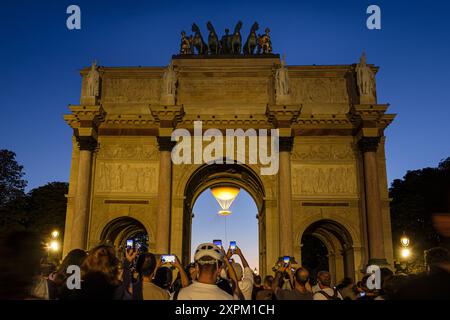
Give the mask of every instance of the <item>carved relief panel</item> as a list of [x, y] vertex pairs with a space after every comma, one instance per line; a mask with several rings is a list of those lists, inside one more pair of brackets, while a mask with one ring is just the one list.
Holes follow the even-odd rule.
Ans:
[[293, 101], [300, 103], [348, 103], [349, 100], [347, 92], [346, 81], [344, 78], [293, 78], [290, 80], [291, 88], [291, 93]]
[[354, 165], [307, 165], [293, 164], [292, 169], [292, 187], [293, 193], [306, 196], [328, 195], [331, 196], [357, 196], [356, 171]]
[[144, 102], [149, 103], [155, 103], [159, 102], [160, 92], [160, 79], [130, 79], [106, 78], [103, 80], [102, 103], [140, 103]]

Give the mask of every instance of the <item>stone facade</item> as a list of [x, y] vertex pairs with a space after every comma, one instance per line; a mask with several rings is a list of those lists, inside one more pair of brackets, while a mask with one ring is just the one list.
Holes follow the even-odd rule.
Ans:
[[[105, 227], [113, 221], [126, 218], [139, 223], [149, 234], [150, 249], [160, 253], [171, 252], [188, 261], [190, 252], [191, 209], [198, 195], [214, 182], [232, 183], [246, 189], [255, 199], [259, 212], [260, 269], [263, 274], [269, 273], [278, 256], [291, 255], [301, 261], [301, 238], [306, 232], [320, 238], [328, 248], [331, 271], [336, 279], [348, 275], [358, 279], [369, 261], [392, 265], [393, 259], [384, 147], [384, 130], [395, 116], [385, 113], [388, 105], [360, 102], [355, 70], [357, 65], [327, 66], [286, 66], [289, 73], [289, 94], [283, 96], [282, 104], [276, 99], [274, 78], [280, 65], [279, 56], [271, 55], [258, 57], [214, 58], [173, 56], [172, 63], [176, 76], [176, 93], [168, 99], [161, 89], [166, 67], [144, 67], [98, 68], [101, 79], [98, 99], [86, 99], [88, 67], [80, 72], [83, 78], [80, 105], [70, 107], [71, 113], [64, 118], [74, 130], [72, 160], [64, 248], [64, 254], [76, 247], [89, 248], [103, 240]], [[173, 165], [170, 159], [170, 135], [175, 128], [192, 129], [196, 120], [203, 122], [203, 129], [253, 128], [262, 129], [278, 128], [280, 133], [280, 169], [276, 176], [260, 176], [259, 164], [209, 167], [205, 164]], [[116, 231], [122, 241], [133, 228]], [[375, 74], [378, 68], [368, 65]]]

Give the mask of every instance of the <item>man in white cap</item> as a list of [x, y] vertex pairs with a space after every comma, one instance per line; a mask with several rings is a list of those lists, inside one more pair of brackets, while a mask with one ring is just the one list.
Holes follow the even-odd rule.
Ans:
[[228, 260], [224, 259], [223, 251], [218, 247], [211, 243], [205, 243], [198, 246], [195, 252], [194, 258], [198, 274], [197, 279], [193, 281], [193, 283], [187, 287], [181, 289], [177, 297], [178, 300], [234, 300], [234, 297], [218, 287], [216, 283], [223, 267], [225, 265], [230, 268]]

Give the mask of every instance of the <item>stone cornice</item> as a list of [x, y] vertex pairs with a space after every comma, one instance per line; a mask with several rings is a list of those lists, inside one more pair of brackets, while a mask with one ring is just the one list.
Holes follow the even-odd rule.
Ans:
[[149, 105], [149, 109], [151, 114], [155, 120], [155, 122], [159, 124], [160, 127], [170, 127], [175, 128], [179, 122], [183, 120], [184, 114], [184, 110], [182, 105], [174, 106], [153, 105]]
[[366, 105], [353, 105], [350, 111], [349, 115], [352, 122], [357, 129], [366, 128], [378, 128], [382, 130], [386, 128], [392, 122], [396, 115], [394, 114], [385, 114], [390, 104], [368, 104]]
[[99, 123], [103, 121], [105, 117], [106, 113], [100, 105], [96, 106], [74, 106], [72, 105], [68, 108], [73, 112], [68, 115], [64, 115], [64, 118], [69, 125], [73, 128], [86, 128], [90, 127], [95, 129], [98, 127]]
[[274, 127], [291, 127], [292, 123], [296, 122], [299, 116], [302, 109], [302, 105], [268, 105], [266, 110], [266, 114], [268, 121], [274, 125]]

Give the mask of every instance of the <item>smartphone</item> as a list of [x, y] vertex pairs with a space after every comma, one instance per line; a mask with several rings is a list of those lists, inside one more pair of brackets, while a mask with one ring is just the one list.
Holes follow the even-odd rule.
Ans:
[[134, 246], [134, 241], [132, 240], [128, 240], [127, 239], [126, 244], [127, 249], [133, 248]]
[[233, 253], [236, 249], [236, 241], [230, 241], [230, 249]]
[[213, 240], [213, 244], [220, 247], [222, 246], [222, 240]]
[[161, 257], [161, 261], [164, 263], [175, 263], [176, 257], [175, 259], [175, 255], [162, 255]]
[[291, 259], [290, 256], [284, 256], [283, 259], [283, 261], [285, 265], [289, 264]]

